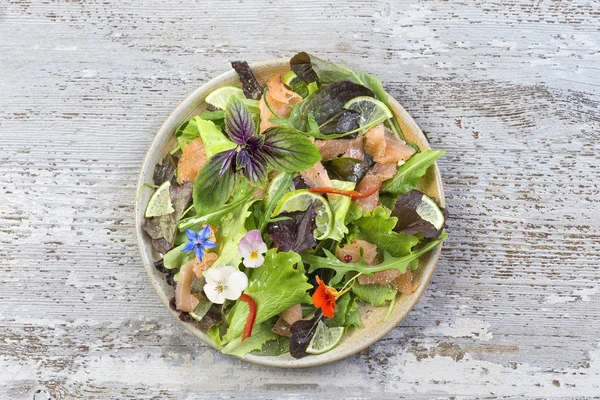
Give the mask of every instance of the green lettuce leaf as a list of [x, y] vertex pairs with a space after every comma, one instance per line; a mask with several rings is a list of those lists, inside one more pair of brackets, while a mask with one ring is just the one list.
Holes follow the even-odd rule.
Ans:
[[429, 167], [435, 163], [436, 159], [445, 154], [445, 150], [427, 150], [420, 153], [416, 154], [409, 158], [403, 165], [399, 167], [397, 173], [394, 177], [383, 184], [381, 191], [394, 194], [394, 195], [405, 194], [416, 188], [418, 181], [426, 172]]
[[374, 306], [383, 306], [388, 301], [394, 300], [397, 293], [391, 286], [385, 286], [373, 284], [363, 285], [356, 283], [352, 286], [351, 292], [356, 295], [358, 300], [368, 303]]
[[233, 355], [239, 357], [243, 357], [250, 352], [262, 349], [264, 344], [270, 341], [276, 340], [279, 336], [271, 331], [273, 325], [266, 322], [255, 324], [253, 328], [252, 335], [242, 343], [241, 340], [241, 336], [234, 339], [225, 345], [221, 351], [225, 354]]
[[[311, 303], [311, 298], [307, 291], [313, 287], [308, 282], [298, 254], [293, 252], [279, 253], [274, 249], [270, 249], [266, 254], [264, 264], [260, 267], [252, 270], [247, 289], [243, 292], [252, 297], [256, 303], [257, 311], [255, 324], [259, 324], [277, 315], [293, 305], [301, 303]], [[231, 311], [229, 328], [224, 338], [225, 343], [231, 341], [241, 335], [249, 313], [247, 303], [237, 301]], [[300, 264], [298, 268], [294, 268], [295, 264]]]
[[164, 256], [163, 260], [165, 268], [170, 269], [174, 269], [179, 268], [189, 261], [195, 257], [195, 251], [182, 252], [182, 250], [185, 246], [186, 243], [183, 243], [167, 252]]
[[264, 344], [260, 350], [252, 351], [251, 353], [252, 355], [267, 356], [278, 356], [285, 353], [289, 353], [290, 343], [290, 338], [283, 336], [278, 336], [277, 339], [271, 340]]
[[235, 144], [226, 137], [220, 129], [216, 126], [214, 122], [205, 119], [201, 116], [197, 116], [183, 123], [177, 130], [175, 134], [181, 147], [199, 137], [201, 138], [204, 144], [207, 157], [210, 158], [215, 154], [227, 150], [234, 148]]
[[[348, 232], [348, 228], [345, 223], [346, 216], [352, 202], [351, 198], [347, 196], [330, 194], [328, 196], [328, 200], [334, 213], [334, 224], [332, 229], [327, 238], [337, 241], [341, 241]], [[352, 182], [348, 182], [336, 180], [331, 180], [333, 188], [344, 190], [354, 190], [356, 184]]]
[[357, 327], [361, 327], [360, 316], [358, 305], [354, 297], [348, 293], [343, 295], [336, 301], [337, 307], [335, 311], [334, 318], [326, 320], [326, 322], [329, 327], [348, 327], [352, 326]]
[[403, 233], [394, 232], [393, 230], [399, 220], [395, 217], [390, 217], [383, 207], [379, 206], [370, 214], [364, 215], [352, 223], [359, 228], [360, 233], [357, 237], [376, 245], [379, 250], [385, 251], [396, 257], [401, 257], [409, 255], [412, 249], [420, 240], [415, 236], [409, 236]]
[[240, 241], [247, 232], [245, 225], [245, 221], [252, 214], [249, 210], [253, 203], [259, 199], [252, 199], [239, 206], [230, 213], [224, 216], [220, 221], [219, 228], [216, 233], [218, 248], [216, 249], [219, 257], [211, 267], [218, 267], [228, 265], [238, 267], [242, 260], [237, 248]]
[[217, 325], [213, 325], [213, 326], [209, 328], [206, 332], [206, 334], [210, 337], [217, 348], [220, 348], [222, 345], [221, 335], [220, 333], [219, 326]]
[[339, 283], [347, 272], [360, 272], [371, 277], [373, 273], [391, 269], [396, 269], [405, 274], [407, 266], [414, 260], [430, 251], [447, 238], [447, 232], [443, 232], [438, 239], [432, 241], [427, 243], [420, 249], [408, 255], [401, 257], [393, 257], [389, 252], [384, 252], [384, 260], [381, 264], [373, 266], [368, 265], [363, 258], [357, 263], [346, 263], [338, 260], [337, 257], [327, 250], [323, 249], [326, 257], [322, 257], [306, 253], [302, 254], [302, 261], [310, 266], [309, 272], [311, 273], [320, 268], [330, 269], [336, 272], [330, 280], [329, 285], [334, 286]]

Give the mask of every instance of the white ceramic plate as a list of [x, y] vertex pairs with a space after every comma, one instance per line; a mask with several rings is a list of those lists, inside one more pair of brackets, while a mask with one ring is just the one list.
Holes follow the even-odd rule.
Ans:
[[[349, 330], [340, 344], [332, 350], [324, 354], [295, 359], [288, 354], [272, 357], [246, 355], [245, 360], [258, 364], [281, 367], [304, 367], [320, 365], [341, 359], [363, 350], [383, 337], [402, 321], [420, 298], [431, 278], [441, 251], [441, 245], [419, 259], [420, 265], [414, 276], [414, 282], [419, 286], [412, 295], [398, 295], [390, 319], [383, 321], [389, 307], [371, 307], [365, 304], [360, 308], [362, 328]], [[231, 70], [210, 81], [197, 89], [176, 108], [160, 128], [148, 151], [142, 166], [138, 182], [138, 191], [144, 183], [152, 183], [154, 168], [176, 144], [174, 133], [178, 126], [186, 120], [205, 111], [204, 98], [215, 89], [226, 85], [241, 86], [235, 71]], [[138, 243], [144, 267], [160, 299], [178, 321], [193, 334], [209, 346], [214, 347], [213, 341], [192, 323], [181, 322], [178, 317], [178, 313], [169, 309], [169, 301], [174, 295], [174, 289], [166, 283], [164, 274], [156, 270], [152, 262], [160, 258], [152, 249], [149, 236], [142, 231], [143, 216], [151, 191], [145, 190], [135, 203], [135, 221]], [[406, 140], [416, 144], [422, 150], [430, 148], [424, 134], [403, 107], [395, 99], [390, 98], [391, 107], [400, 125]], [[438, 167], [430, 168], [419, 184], [419, 190], [437, 199], [440, 206], [445, 207], [445, 199]], [[258, 80], [264, 84], [274, 73], [286, 73], [289, 69], [289, 59], [281, 59], [253, 63], [251, 67]]]

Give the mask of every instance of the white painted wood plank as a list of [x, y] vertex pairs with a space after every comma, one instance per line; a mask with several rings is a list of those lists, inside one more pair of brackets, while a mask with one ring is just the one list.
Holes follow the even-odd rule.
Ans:
[[[600, 394], [600, 207], [599, 24], [600, 8], [595, 1], [355, 1], [340, 2], [304, 1], [67, 1], [61, 2], [10, 0], [0, 7], [0, 398], [20, 399], [63, 398], [325, 398], [598, 398]], [[306, 370], [285, 371], [251, 365], [216, 353], [197, 342], [177, 324], [159, 302], [145, 276], [137, 252], [132, 221], [137, 173], [149, 142], [168, 113], [196, 86], [227, 69], [231, 59], [259, 60], [293, 55], [296, 50], [305, 50], [376, 73], [429, 135], [433, 147], [449, 151], [439, 164], [446, 184], [451, 235], [430, 288], [410, 316], [385, 339], [358, 355], [332, 365]]]

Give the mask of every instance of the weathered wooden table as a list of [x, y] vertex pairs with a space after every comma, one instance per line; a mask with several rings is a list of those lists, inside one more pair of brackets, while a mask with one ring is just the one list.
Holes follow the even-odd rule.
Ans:
[[[61, 1], [3, 0], [0, 7], [0, 399], [127, 398], [277, 398], [418, 399], [441, 398], [600, 398], [600, 67], [600, 4], [593, 1], [343, 1], [69, 0]], [[280, 370], [257, 366], [219, 354], [198, 342], [171, 317], [156, 296], [140, 264], [132, 220], [136, 178], [147, 147], [167, 114], [195, 87], [229, 68], [229, 61], [239, 59], [251, 61], [289, 56], [301, 49], [378, 74], [428, 134], [433, 146], [449, 152], [439, 163], [446, 184], [451, 233], [434, 278], [424, 297], [406, 320], [382, 341], [356, 356], [334, 364], [306, 370]]]

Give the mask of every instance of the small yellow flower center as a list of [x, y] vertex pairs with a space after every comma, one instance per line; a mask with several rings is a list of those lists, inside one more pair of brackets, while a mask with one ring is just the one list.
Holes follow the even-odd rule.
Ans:
[[218, 285], [217, 287], [217, 291], [219, 292], [223, 292], [224, 290], [224, 285], [220, 284], [222, 285]]
[[258, 258], [258, 253], [256, 251], [252, 251], [250, 254], [250, 259], [254, 260]]

